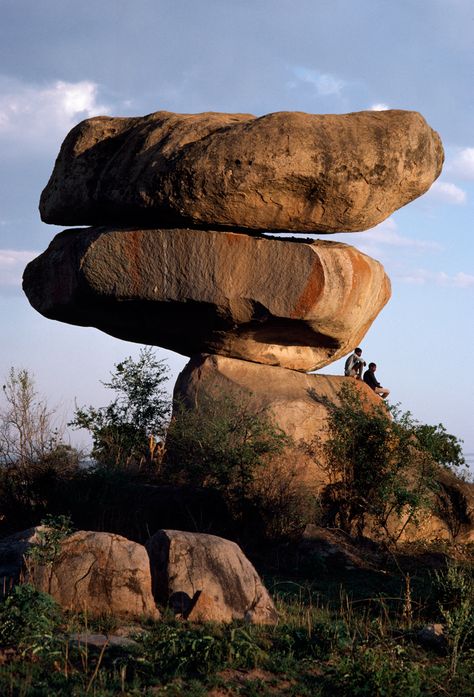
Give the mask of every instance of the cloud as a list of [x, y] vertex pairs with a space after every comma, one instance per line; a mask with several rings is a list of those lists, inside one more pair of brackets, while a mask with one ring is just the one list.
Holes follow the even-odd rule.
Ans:
[[417, 269], [409, 273], [399, 275], [398, 278], [403, 282], [416, 285], [425, 285], [429, 283], [433, 283], [438, 286], [467, 289], [468, 288], [474, 288], [474, 275], [461, 272], [451, 275], [443, 271], [435, 272], [429, 271], [425, 269]]
[[398, 231], [397, 225], [393, 218], [389, 218], [367, 231], [356, 233], [350, 241], [347, 234], [335, 235], [331, 235], [331, 239], [355, 245], [358, 249], [371, 256], [378, 257], [387, 257], [387, 250], [404, 250], [420, 252], [435, 251], [439, 251], [443, 248], [438, 242], [427, 240], [421, 240], [401, 235]]
[[467, 195], [464, 190], [452, 183], [446, 182], [435, 181], [432, 185], [427, 193], [430, 198], [442, 202], [457, 205], [461, 205], [465, 203], [467, 199]]
[[458, 149], [452, 160], [447, 165], [445, 169], [454, 177], [467, 180], [474, 180], [474, 147], [467, 147]]
[[39, 252], [27, 250], [16, 250], [0, 249], [0, 293], [8, 293], [14, 290], [18, 290], [21, 286], [22, 275], [25, 267], [32, 259], [38, 256]]
[[387, 104], [383, 103], [376, 103], [372, 105], [371, 105], [369, 109], [375, 111], [380, 111], [389, 110], [390, 108]]
[[[320, 71], [300, 66], [293, 67], [293, 73], [298, 81], [312, 85], [319, 96], [323, 96], [338, 95], [346, 85], [346, 82], [339, 78], [329, 73], [321, 73]], [[289, 86], [295, 87], [297, 83], [293, 82]]]
[[2, 143], [2, 150], [6, 148], [14, 150], [25, 147], [29, 150], [42, 151], [56, 148], [67, 132], [80, 120], [96, 115], [109, 113], [109, 107], [98, 100], [99, 88], [97, 84], [87, 80], [76, 82], [57, 81], [43, 85], [28, 84], [5, 76], [0, 76], [0, 139]]

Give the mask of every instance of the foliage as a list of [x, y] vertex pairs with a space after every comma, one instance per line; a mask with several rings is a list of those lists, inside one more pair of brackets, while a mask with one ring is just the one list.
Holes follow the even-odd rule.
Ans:
[[37, 590], [29, 584], [15, 586], [13, 590], [0, 605], [0, 646], [19, 646], [22, 650], [37, 654], [50, 649], [53, 642], [56, 629], [61, 619], [60, 609], [52, 597]]
[[446, 571], [435, 573], [435, 591], [438, 597], [438, 605], [443, 621], [451, 658], [451, 666], [452, 674], [456, 673], [459, 657], [466, 648], [474, 648], [474, 569], [455, 563], [450, 563]]
[[[390, 415], [383, 404], [376, 406], [363, 402], [358, 392], [349, 385], [344, 385], [339, 394], [339, 404], [326, 402], [329, 414], [328, 439], [319, 448], [333, 484], [327, 491], [327, 509], [332, 521], [348, 532], [356, 531], [361, 536], [369, 517], [390, 541], [396, 542], [409, 522], [416, 522], [418, 513], [430, 504], [432, 492], [436, 490], [436, 464], [432, 453], [427, 446], [417, 438], [418, 425], [409, 413]], [[395, 516], [400, 521], [400, 525], [393, 526]]]
[[47, 403], [36, 391], [34, 378], [27, 370], [11, 368], [3, 388], [5, 405], [0, 411], [0, 465], [21, 472], [22, 477], [50, 469], [76, 467], [78, 462], [78, 453], [63, 442], [63, 431], [55, 422], [55, 410], [48, 407]]
[[462, 448], [462, 441], [455, 436], [447, 432], [443, 424], [433, 425], [421, 424], [413, 422], [413, 432], [420, 447], [430, 453], [436, 463], [445, 467], [456, 471], [459, 468], [468, 466], [463, 455]]
[[115, 370], [111, 375], [111, 380], [102, 384], [116, 393], [116, 397], [108, 406], [97, 408], [92, 406], [76, 408], [75, 417], [69, 425], [77, 429], [86, 429], [91, 433], [93, 441], [92, 456], [99, 465], [107, 467], [139, 467], [152, 464], [156, 453], [156, 446], [164, 434], [170, 409], [169, 399], [163, 385], [168, 379], [168, 369], [163, 360], [157, 360], [152, 348], [141, 349], [138, 360], [134, 360], [130, 357], [115, 365]]
[[420, 697], [424, 694], [422, 690], [423, 674], [421, 666], [409, 665], [403, 660], [394, 660], [394, 656], [386, 650], [381, 651], [361, 646], [355, 657], [344, 657], [333, 666], [329, 666], [326, 670], [323, 679], [322, 697], [331, 697], [336, 694], [340, 697], [370, 697], [386, 695], [392, 697]]
[[257, 473], [271, 458], [281, 454], [290, 441], [288, 437], [273, 424], [266, 409], [258, 405], [252, 396], [235, 396], [224, 393], [207, 395], [199, 399], [199, 407], [190, 409], [179, 404], [169, 427], [166, 444], [167, 449], [164, 473], [170, 480], [200, 486], [210, 486], [222, 491], [235, 510], [242, 514], [251, 497], [251, 489]]
[[54, 516], [50, 514], [41, 520], [40, 524], [43, 528], [37, 532], [38, 541], [30, 547], [27, 553], [28, 561], [40, 564], [45, 564], [53, 562], [58, 555], [61, 549], [61, 542], [73, 532], [71, 517], [64, 515], [60, 515]]

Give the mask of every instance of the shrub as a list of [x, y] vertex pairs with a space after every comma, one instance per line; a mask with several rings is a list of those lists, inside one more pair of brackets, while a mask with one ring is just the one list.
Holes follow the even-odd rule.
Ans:
[[223, 394], [215, 394], [202, 397], [197, 408], [189, 409], [180, 404], [176, 409], [168, 431], [163, 475], [167, 481], [215, 488], [222, 493], [239, 520], [252, 516], [265, 490], [259, 485], [260, 477], [274, 458], [279, 457], [290, 444], [290, 439], [274, 425], [266, 409], [258, 405], [252, 396]]
[[28, 652], [37, 653], [49, 651], [54, 642], [57, 627], [61, 620], [61, 613], [59, 607], [50, 595], [38, 591], [29, 584], [15, 586], [13, 590], [0, 605], [0, 646], [14, 646]]
[[435, 580], [434, 587], [437, 598], [438, 608], [443, 621], [451, 659], [451, 673], [455, 675], [459, 658], [465, 649], [474, 647], [474, 568], [451, 562], [445, 571], [435, 573]]
[[[422, 509], [431, 506], [432, 494], [437, 490], [435, 453], [440, 450], [439, 428], [436, 447], [428, 448], [426, 433], [408, 412], [403, 414], [395, 410], [393, 419], [383, 404], [377, 407], [364, 402], [351, 385], [344, 385], [339, 394], [339, 404], [325, 402], [329, 412], [327, 441], [317, 444], [325, 464], [332, 483], [326, 490], [326, 512], [330, 522], [339, 526], [346, 531], [362, 535], [367, 523], [370, 518], [389, 541], [396, 542], [409, 522], [415, 522]], [[423, 433], [421, 440], [416, 436]], [[394, 518], [399, 522], [394, 525]]]

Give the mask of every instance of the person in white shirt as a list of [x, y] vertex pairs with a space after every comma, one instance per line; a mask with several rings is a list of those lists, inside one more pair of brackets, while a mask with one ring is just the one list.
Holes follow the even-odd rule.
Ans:
[[354, 349], [354, 352], [347, 359], [345, 363], [344, 372], [346, 376], [354, 377], [357, 379], [362, 379], [362, 375], [363, 369], [366, 364], [366, 362], [361, 359], [362, 349], [358, 347]]

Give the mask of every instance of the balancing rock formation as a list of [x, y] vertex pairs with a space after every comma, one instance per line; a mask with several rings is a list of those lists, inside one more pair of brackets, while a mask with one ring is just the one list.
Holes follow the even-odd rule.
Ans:
[[[92, 117], [76, 126], [65, 139], [50, 180], [41, 197], [40, 210], [44, 222], [66, 225], [90, 225], [99, 227], [66, 230], [55, 237], [47, 250], [26, 268], [23, 287], [32, 305], [46, 317], [84, 326], [94, 326], [119, 338], [166, 347], [194, 358], [179, 379], [179, 392], [189, 395], [204, 375], [213, 372], [234, 391], [247, 384], [271, 385], [272, 409], [284, 403], [308, 407], [308, 385], [330, 392], [345, 379], [300, 374], [329, 364], [357, 346], [390, 296], [390, 284], [381, 264], [350, 246], [333, 242], [268, 236], [276, 232], [323, 233], [360, 231], [374, 226], [402, 206], [424, 193], [438, 176], [444, 159], [440, 138], [417, 112], [395, 110], [334, 115], [280, 112], [258, 118], [245, 114], [207, 114], [185, 115], [157, 112], [141, 118]], [[291, 400], [284, 396], [291, 383]], [[230, 371], [233, 379], [220, 378]]]

